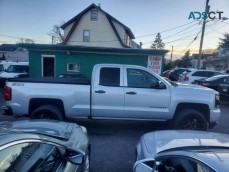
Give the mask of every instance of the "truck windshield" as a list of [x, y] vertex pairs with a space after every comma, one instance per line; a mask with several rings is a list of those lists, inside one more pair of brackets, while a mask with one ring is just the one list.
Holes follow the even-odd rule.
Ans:
[[6, 71], [6, 72], [11, 73], [28, 73], [29, 71], [29, 66], [27, 65], [10, 65]]

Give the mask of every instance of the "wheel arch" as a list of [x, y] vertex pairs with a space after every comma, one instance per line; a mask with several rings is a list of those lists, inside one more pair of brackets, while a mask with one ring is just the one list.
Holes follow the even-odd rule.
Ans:
[[59, 99], [45, 98], [34, 98], [30, 100], [29, 105], [29, 115], [33, 113], [33, 111], [37, 109], [39, 107], [43, 105], [51, 105], [55, 106], [60, 109], [60, 110], [64, 116], [65, 117], [66, 117], [65, 112], [63, 101]]
[[208, 105], [207, 104], [195, 103], [179, 103], [176, 108], [175, 113], [173, 119], [175, 118], [176, 114], [178, 114], [181, 110], [188, 109], [193, 109], [200, 112], [206, 119], [209, 123], [210, 119], [210, 110]]

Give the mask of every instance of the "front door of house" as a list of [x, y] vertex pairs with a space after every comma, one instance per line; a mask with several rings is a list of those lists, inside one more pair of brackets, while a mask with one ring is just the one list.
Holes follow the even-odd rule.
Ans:
[[42, 68], [43, 68], [42, 74], [44, 74], [41, 76], [48, 77], [54, 77], [55, 73], [54, 71], [55, 67], [55, 58], [53, 57], [43, 57], [43, 64]]

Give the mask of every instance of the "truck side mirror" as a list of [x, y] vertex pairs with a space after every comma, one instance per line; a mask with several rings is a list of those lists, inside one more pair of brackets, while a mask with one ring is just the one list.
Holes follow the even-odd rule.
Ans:
[[156, 163], [154, 159], [145, 159], [143, 160], [137, 161], [134, 165], [133, 171], [136, 172], [155, 172], [156, 168], [155, 170], [156, 166]]
[[166, 85], [162, 82], [159, 80], [157, 81], [155, 81], [157, 82], [153, 84], [152, 83], [151, 88], [160, 89], [166, 89]]

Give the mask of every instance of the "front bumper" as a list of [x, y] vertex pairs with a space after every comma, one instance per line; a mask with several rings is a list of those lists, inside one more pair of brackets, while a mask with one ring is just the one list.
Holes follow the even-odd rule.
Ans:
[[7, 106], [2, 106], [3, 111], [4, 109], [4, 114], [2, 115], [9, 115], [9, 116], [13, 115], [13, 112], [11, 107]]
[[219, 108], [215, 109], [211, 109], [210, 112], [210, 121], [209, 122], [210, 124], [217, 123], [220, 117], [221, 113], [221, 112]]

